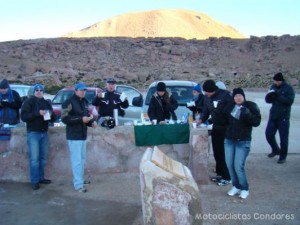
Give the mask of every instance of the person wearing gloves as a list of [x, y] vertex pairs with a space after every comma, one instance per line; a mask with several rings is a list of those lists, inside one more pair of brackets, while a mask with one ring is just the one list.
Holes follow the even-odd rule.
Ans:
[[29, 149], [29, 155], [30, 177], [32, 188], [33, 190], [37, 190], [40, 188], [40, 184], [50, 184], [51, 180], [45, 178], [44, 173], [44, 169], [47, 162], [48, 146], [48, 130], [49, 122], [54, 122], [56, 118], [52, 108], [51, 102], [47, 101], [43, 96], [44, 92], [44, 86], [40, 84], [36, 84], [33, 88], [33, 95], [26, 99], [23, 104], [21, 110], [21, 119], [26, 122], [27, 136], [27, 142]]
[[202, 93], [202, 89], [200, 84], [197, 84], [193, 89], [193, 98], [192, 102], [188, 102], [187, 104], [187, 108], [188, 108], [192, 111], [193, 115], [193, 120], [200, 119], [200, 115], [203, 111], [204, 105], [204, 95]]
[[19, 109], [21, 108], [22, 102], [20, 95], [16, 91], [11, 89], [7, 80], [3, 79], [0, 84], [0, 123], [4, 124], [15, 125], [19, 123], [20, 123], [20, 118]]
[[252, 134], [252, 127], [256, 127], [260, 125], [261, 120], [261, 116], [260, 111], [256, 103], [249, 101], [247, 101], [243, 89], [239, 88], [234, 88], [232, 94], [234, 101], [226, 106], [224, 110], [225, 114], [224, 121], [225, 119], [226, 128], [225, 139], [224, 143], [225, 149], [225, 157], [227, 166], [232, 182], [233, 188], [227, 193], [229, 196], [233, 196], [239, 193], [239, 197], [244, 199], [248, 197], [249, 193], [249, 186], [245, 170], [245, 163], [250, 150]]
[[211, 181], [216, 182], [220, 186], [224, 186], [232, 182], [226, 165], [225, 158], [224, 143], [226, 126], [225, 126], [223, 118], [224, 116], [224, 109], [227, 104], [232, 101], [232, 98], [230, 92], [226, 90], [220, 89], [216, 86], [215, 81], [209, 79], [204, 82], [202, 86], [203, 90], [205, 94], [204, 103], [204, 108], [203, 112], [200, 117], [198, 124], [200, 124], [205, 121], [211, 116], [210, 120], [211, 120], [213, 125], [212, 128], [211, 133], [212, 147], [214, 156], [216, 163], [216, 171], [217, 175], [211, 178]]
[[62, 104], [62, 120], [66, 125], [66, 134], [67, 142], [69, 147], [71, 162], [73, 177], [73, 184], [76, 191], [83, 193], [88, 192], [84, 185], [90, 184], [90, 181], [84, 179], [84, 173], [86, 157], [87, 131], [87, 127], [91, 127], [95, 128], [97, 125], [97, 123], [93, 117], [94, 116], [89, 114], [88, 105], [88, 101], [85, 97], [86, 92], [87, 88], [84, 83], [77, 83], [74, 88], [75, 88], [75, 93], [68, 99]]
[[176, 110], [178, 106], [178, 102], [177, 101], [172, 95], [170, 97], [168, 92], [166, 89], [166, 84], [163, 82], [158, 82], [157, 86], [157, 90], [155, 94], [153, 94], [150, 100], [149, 107], [147, 112], [149, 117], [151, 121], [156, 120], [157, 120], [157, 123], [164, 123], [165, 120], [168, 120], [172, 118], [172, 120], [177, 120], [177, 115], [176, 117], [175, 110]]
[[[282, 73], [276, 73], [273, 78], [273, 84], [270, 88], [265, 98], [266, 103], [272, 104], [270, 109], [269, 118], [265, 132], [266, 138], [268, 142], [271, 147], [272, 151], [267, 157], [272, 158], [279, 154], [278, 164], [281, 164], [286, 162], [287, 155], [288, 151], [288, 144], [290, 121], [291, 107], [294, 101], [295, 93], [292, 87], [285, 80]], [[275, 135], [279, 130], [280, 144], [280, 149], [277, 143]]]
[[124, 108], [125, 109], [129, 107], [129, 103], [127, 98], [126, 96], [123, 100], [122, 97], [122, 93], [120, 93], [115, 90], [115, 86], [116, 82], [113, 78], [109, 78], [106, 82], [107, 86], [106, 85], [106, 90], [105, 92], [99, 91], [94, 99], [93, 98], [92, 104], [99, 107], [98, 114], [99, 114], [98, 123], [100, 124], [109, 117], [113, 117], [113, 113], [114, 109], [118, 109], [118, 115], [123, 117], [125, 114]]

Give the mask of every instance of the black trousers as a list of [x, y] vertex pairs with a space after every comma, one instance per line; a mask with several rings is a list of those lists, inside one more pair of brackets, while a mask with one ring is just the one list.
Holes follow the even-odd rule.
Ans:
[[[269, 119], [266, 129], [266, 138], [268, 142], [272, 149], [272, 153], [278, 154], [280, 155], [280, 159], [286, 159], [288, 151], [288, 145], [289, 133], [290, 121], [285, 119], [281, 120], [275, 120]], [[279, 131], [280, 145], [280, 149], [279, 147], [275, 136], [277, 132], [278, 131]]]
[[211, 134], [212, 144], [213, 152], [216, 163], [216, 171], [217, 175], [220, 175], [223, 179], [228, 180], [230, 180], [230, 177], [228, 169], [226, 164], [225, 157], [225, 150], [224, 146], [225, 134], [225, 129], [214, 129], [213, 127]]

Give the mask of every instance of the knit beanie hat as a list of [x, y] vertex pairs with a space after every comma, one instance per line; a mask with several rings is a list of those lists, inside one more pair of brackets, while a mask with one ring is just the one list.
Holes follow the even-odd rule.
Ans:
[[233, 98], [236, 94], [241, 94], [244, 98], [245, 100], [245, 94], [242, 88], [234, 88], [232, 92], [232, 94]]
[[203, 86], [202, 87], [205, 92], [213, 92], [217, 90], [218, 88], [213, 80], [206, 80], [203, 84]]
[[284, 81], [284, 80], [283, 76], [281, 72], [280, 72], [276, 74], [275, 74], [273, 78], [274, 81]]
[[33, 88], [33, 92], [34, 92], [39, 89], [40, 91], [41, 89], [44, 93], [44, 86], [40, 84], [35, 84]]
[[164, 82], [159, 82], [157, 85], [157, 91], [166, 91], [166, 86]]
[[199, 94], [202, 90], [201, 85], [199, 84], [198, 84], [192, 89], [198, 92]]
[[3, 79], [0, 84], [0, 89], [5, 89], [9, 88], [9, 84], [7, 80], [5, 79]]

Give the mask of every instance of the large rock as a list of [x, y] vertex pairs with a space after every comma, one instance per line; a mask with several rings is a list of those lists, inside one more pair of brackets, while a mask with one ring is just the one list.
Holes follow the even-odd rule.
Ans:
[[140, 165], [140, 176], [142, 200], [143, 214], [144, 225], [179, 225], [202, 224], [202, 220], [196, 216], [202, 214], [202, 208], [200, 195], [197, 184], [195, 182], [189, 169], [180, 163], [172, 160], [162, 153], [161, 154], [162, 159], [161, 163], [154, 158], [155, 150], [148, 148], [142, 158]]

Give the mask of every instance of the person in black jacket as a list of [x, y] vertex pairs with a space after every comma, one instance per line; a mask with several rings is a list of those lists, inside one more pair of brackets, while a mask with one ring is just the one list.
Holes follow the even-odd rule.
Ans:
[[147, 112], [150, 119], [152, 121], [156, 119], [158, 123], [163, 122], [167, 119], [168, 121], [171, 117], [172, 119], [173, 120], [177, 120], [177, 115], [176, 117], [175, 110], [177, 109], [178, 105], [177, 100], [171, 95], [170, 97], [168, 91], [166, 90], [166, 86], [164, 82], [158, 82], [157, 87], [157, 93], [153, 94], [150, 100], [149, 107]]
[[208, 120], [209, 116], [211, 116], [210, 120], [211, 120], [213, 124], [211, 134], [212, 145], [214, 156], [216, 163], [216, 170], [217, 176], [212, 177], [211, 180], [221, 186], [227, 185], [227, 184], [231, 183], [230, 175], [227, 168], [225, 160], [224, 143], [226, 126], [224, 123], [224, 109], [227, 104], [232, 101], [232, 98], [229, 91], [218, 88], [213, 80], [207, 80], [203, 83], [202, 87], [205, 94], [204, 103], [204, 108], [203, 113], [200, 118], [199, 124], [204, 121]]
[[225, 156], [227, 167], [229, 171], [232, 182], [233, 188], [227, 193], [230, 197], [240, 193], [239, 197], [245, 199], [249, 194], [249, 186], [246, 175], [245, 169], [245, 165], [246, 159], [250, 151], [250, 148], [252, 136], [252, 127], [256, 127], [260, 125], [261, 120], [261, 116], [260, 111], [258, 107], [255, 103], [250, 101], [246, 101], [244, 90], [240, 88], [234, 88], [232, 94], [234, 101], [226, 106], [224, 110], [225, 114], [226, 127], [225, 142], [224, 141], [225, 149]]
[[21, 119], [26, 122], [27, 134], [27, 143], [29, 148], [30, 174], [30, 178], [33, 190], [36, 190], [40, 188], [40, 184], [48, 184], [52, 181], [44, 178], [44, 169], [47, 161], [48, 143], [48, 130], [49, 122], [54, 122], [56, 118], [55, 114], [53, 112], [52, 106], [50, 102], [44, 99], [43, 95], [44, 91], [44, 87], [40, 84], [35, 84], [33, 90], [33, 95], [26, 99], [22, 106], [21, 111]]
[[66, 136], [70, 152], [71, 162], [72, 166], [73, 180], [73, 184], [76, 191], [83, 193], [87, 191], [83, 184], [88, 184], [91, 182], [84, 179], [84, 172], [86, 157], [86, 150], [87, 128], [88, 126], [96, 128], [97, 124], [93, 116], [89, 114], [88, 107], [88, 101], [85, 97], [87, 86], [82, 83], [77, 83], [75, 86], [75, 93], [68, 99], [62, 104], [62, 120], [66, 125]]
[[127, 97], [123, 100], [120, 99], [122, 93], [115, 91], [115, 86], [116, 82], [113, 78], [109, 78], [106, 82], [107, 83], [106, 90], [105, 92], [99, 91], [94, 99], [92, 103], [95, 106], [99, 106], [99, 108], [98, 115], [99, 113], [98, 123], [100, 124], [109, 117], [113, 117], [113, 113], [114, 109], [118, 109], [118, 115], [123, 117], [125, 114], [124, 108], [125, 109], [129, 107], [129, 103]]
[[7, 80], [3, 79], [0, 84], [0, 123], [12, 125], [16, 125], [16, 124], [20, 123], [20, 119], [19, 110], [21, 108], [22, 102], [20, 95], [16, 91], [11, 89]]
[[187, 108], [188, 108], [192, 111], [193, 115], [193, 120], [199, 120], [200, 118], [201, 113], [203, 113], [204, 103], [204, 94], [203, 96], [201, 86], [202, 85], [198, 84], [193, 88], [193, 101], [189, 103], [187, 103]]
[[[284, 79], [282, 73], [276, 73], [273, 78], [274, 84], [270, 88], [268, 93], [265, 97], [265, 102], [272, 104], [269, 115], [269, 118], [265, 133], [268, 142], [272, 149], [272, 152], [267, 156], [272, 159], [274, 156], [279, 155], [278, 163], [280, 164], [285, 163], [288, 151], [288, 141], [289, 135], [290, 119], [291, 107], [294, 101], [295, 93], [293, 89]], [[280, 149], [276, 141], [275, 135], [279, 130], [280, 144]]]

